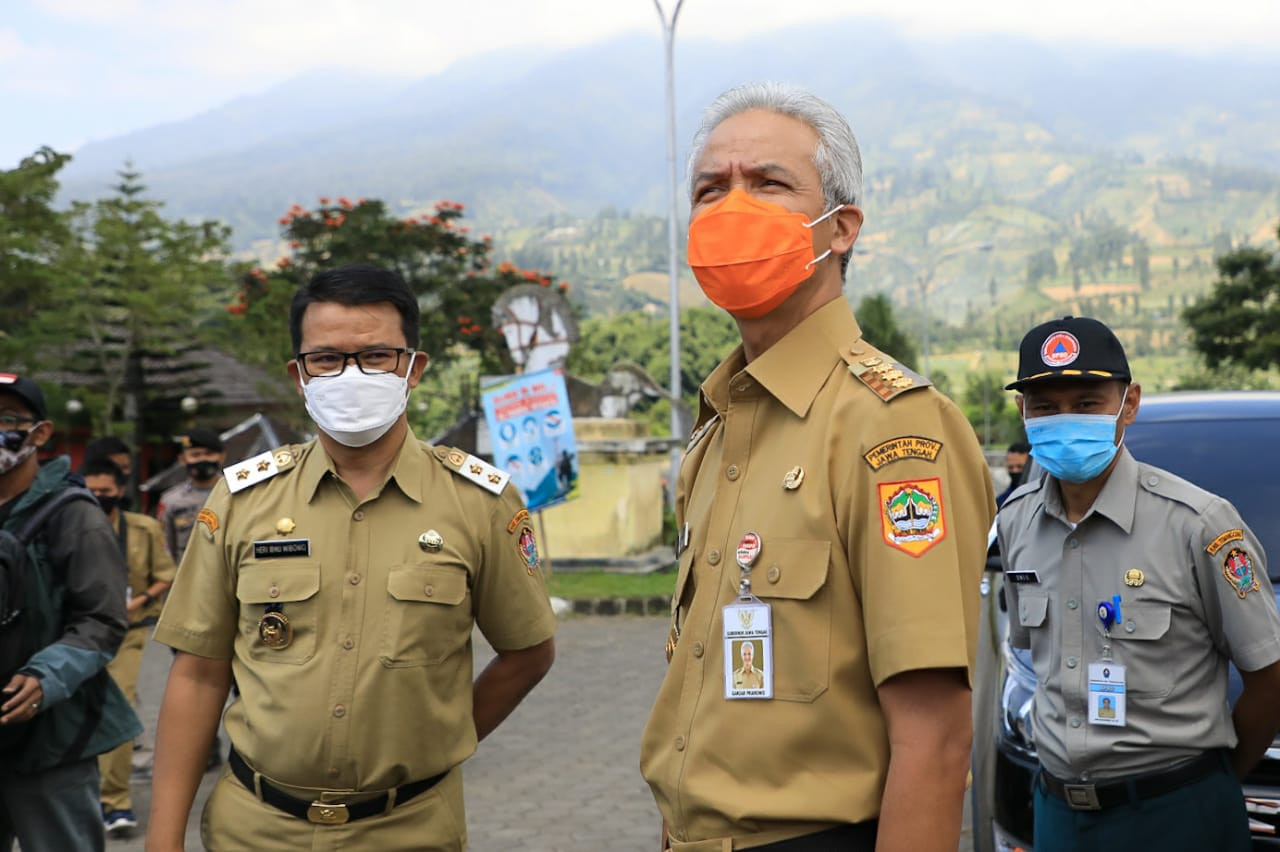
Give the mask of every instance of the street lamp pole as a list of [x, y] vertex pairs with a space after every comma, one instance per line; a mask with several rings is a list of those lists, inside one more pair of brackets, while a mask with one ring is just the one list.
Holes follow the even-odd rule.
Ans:
[[678, 191], [676, 157], [676, 132], [674, 54], [675, 29], [684, 0], [677, 0], [668, 19], [660, 0], [652, 0], [663, 28], [665, 53], [665, 87], [668, 188], [669, 199], [668, 216], [669, 327], [670, 366], [669, 389], [671, 397], [670, 430], [673, 441], [671, 471], [668, 488], [670, 505], [674, 506], [676, 481], [679, 464], [679, 440], [682, 436], [678, 404], [682, 397], [680, 351], [678, 268]]

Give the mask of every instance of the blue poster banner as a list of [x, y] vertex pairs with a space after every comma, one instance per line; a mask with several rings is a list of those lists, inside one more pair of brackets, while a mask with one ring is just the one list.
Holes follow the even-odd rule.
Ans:
[[521, 493], [529, 510], [536, 511], [578, 496], [579, 463], [567, 391], [562, 370], [550, 369], [511, 377], [481, 391], [481, 402], [491, 437], [494, 464], [508, 472]]

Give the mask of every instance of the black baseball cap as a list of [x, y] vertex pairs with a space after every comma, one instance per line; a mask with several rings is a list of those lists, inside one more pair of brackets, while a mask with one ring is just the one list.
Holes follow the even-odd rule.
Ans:
[[1020, 345], [1018, 379], [1006, 386], [1005, 390], [1021, 390], [1031, 384], [1062, 378], [1090, 381], [1131, 381], [1130, 369], [1123, 347], [1112, 331], [1103, 323], [1093, 318], [1068, 316], [1038, 325], [1025, 335]]
[[12, 373], [0, 372], [0, 393], [7, 393], [18, 397], [26, 403], [37, 419], [42, 421], [47, 419], [47, 406], [44, 395], [39, 386], [34, 380]]
[[194, 428], [180, 438], [180, 442], [183, 449], [202, 448], [217, 452], [221, 452], [225, 449], [218, 433], [212, 429], [202, 428]]

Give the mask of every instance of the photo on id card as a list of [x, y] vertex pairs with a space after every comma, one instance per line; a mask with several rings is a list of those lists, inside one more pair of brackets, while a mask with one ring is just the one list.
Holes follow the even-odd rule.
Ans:
[[724, 610], [725, 698], [730, 699], [771, 699], [773, 692], [771, 614], [769, 605], [758, 601], [727, 605]]

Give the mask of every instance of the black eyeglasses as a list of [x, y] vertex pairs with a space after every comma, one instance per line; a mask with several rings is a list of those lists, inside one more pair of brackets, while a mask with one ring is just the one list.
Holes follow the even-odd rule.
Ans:
[[34, 424], [40, 421], [33, 417], [21, 415], [8, 414], [4, 414], [0, 416], [0, 430], [9, 431], [18, 429], [23, 424]]
[[311, 378], [324, 378], [340, 376], [345, 371], [348, 363], [353, 360], [361, 372], [368, 375], [376, 375], [394, 372], [398, 370], [401, 358], [414, 350], [407, 348], [373, 347], [355, 352], [342, 352], [327, 350], [320, 350], [302, 353], [298, 353], [296, 357], [304, 373]]

